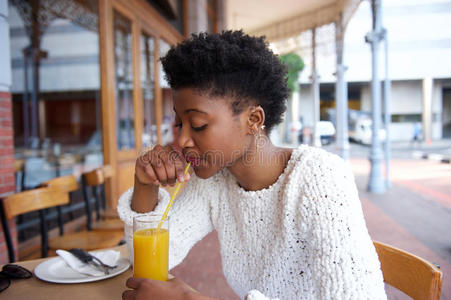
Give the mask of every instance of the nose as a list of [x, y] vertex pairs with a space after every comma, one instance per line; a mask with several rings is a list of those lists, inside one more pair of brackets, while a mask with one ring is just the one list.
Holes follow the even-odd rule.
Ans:
[[194, 143], [189, 133], [189, 127], [188, 129], [186, 125], [185, 128], [183, 127], [179, 129], [178, 142], [179, 147], [183, 149], [185, 148], [189, 148], [194, 146]]

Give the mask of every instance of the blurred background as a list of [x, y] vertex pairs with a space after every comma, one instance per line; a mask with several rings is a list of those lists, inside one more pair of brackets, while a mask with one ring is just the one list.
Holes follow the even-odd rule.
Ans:
[[[272, 131], [271, 138], [276, 145], [295, 147], [302, 143], [324, 148], [341, 156], [350, 163], [354, 171], [368, 227], [372, 238], [405, 249], [440, 265], [445, 276], [442, 299], [451, 299], [451, 284], [447, 278], [451, 272], [451, 150], [451, 0], [280, 0], [4, 0], [0, 0], [0, 197], [16, 192], [33, 189], [46, 180], [71, 173], [79, 179], [82, 174], [105, 164], [111, 165], [116, 172], [105, 184], [106, 208], [114, 211], [119, 195], [133, 184], [134, 162], [139, 153], [156, 144], [172, 144], [175, 136], [171, 94], [159, 61], [172, 45], [197, 32], [218, 32], [229, 29], [242, 29], [249, 34], [266, 36], [270, 47], [289, 68], [291, 93], [283, 123]], [[195, 246], [183, 263], [171, 272], [200, 291], [224, 299], [237, 299], [222, 274], [217, 237], [213, 232]], [[13, 234], [14, 250], [21, 260], [36, 257], [39, 247], [38, 213], [30, 213], [7, 223]], [[81, 191], [64, 210], [63, 219], [69, 231], [84, 226], [85, 211]], [[8, 260], [4, 237], [0, 234], [0, 264]], [[57, 215], [49, 213], [50, 232], [57, 227]], [[388, 288], [390, 299], [405, 299], [405, 295]]]

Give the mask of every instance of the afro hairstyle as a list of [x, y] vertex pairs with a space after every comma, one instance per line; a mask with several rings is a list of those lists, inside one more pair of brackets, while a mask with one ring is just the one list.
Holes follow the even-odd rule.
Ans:
[[238, 114], [250, 105], [258, 105], [262, 107], [265, 113], [265, 126], [268, 133], [276, 125], [282, 121], [282, 116], [286, 109], [286, 103], [289, 93], [287, 85], [286, 69], [275, 54], [269, 49], [264, 37], [252, 37], [240, 31], [224, 31], [218, 34], [201, 33], [193, 34], [190, 38], [171, 48], [161, 60], [167, 81], [172, 89], [192, 88], [213, 97], [228, 97], [232, 99], [231, 108], [234, 114]]

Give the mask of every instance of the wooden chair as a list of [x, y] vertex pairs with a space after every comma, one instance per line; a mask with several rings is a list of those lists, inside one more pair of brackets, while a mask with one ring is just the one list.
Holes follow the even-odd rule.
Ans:
[[378, 254], [385, 282], [403, 292], [414, 299], [440, 299], [442, 282], [442, 272], [437, 266], [417, 256], [402, 250], [380, 242], [374, 241], [375, 248]]
[[[74, 176], [72, 174], [67, 176], [60, 177], [44, 182], [50, 187], [59, 188], [59, 189], [68, 193], [78, 190], [78, 185]], [[108, 241], [100, 237], [102, 233], [94, 232], [94, 231], [90, 233], [86, 232], [79, 238], [86, 239], [91, 243], [97, 244], [102, 243], [102, 245], [110, 243]], [[115, 231], [121, 235], [122, 235], [123, 231], [123, 222], [118, 219], [115, 227], [109, 222], [104, 230]], [[87, 216], [87, 226], [89, 231], [90, 222], [92, 214], [90, 208], [90, 202], [84, 192], [84, 197]], [[55, 243], [60, 243], [60, 241], [52, 241], [49, 248], [54, 249]], [[66, 241], [71, 237], [63, 239], [62, 237], [62, 242], [75, 243], [71, 241]], [[113, 242], [116, 242], [117, 236], [116, 233], [113, 237]], [[94, 248], [102, 248], [96, 246]]]
[[28, 212], [39, 211], [41, 231], [42, 253], [43, 258], [47, 256], [48, 237], [47, 234], [47, 225], [45, 219], [45, 214], [44, 209], [69, 203], [68, 195], [62, 192], [55, 191], [49, 188], [40, 188], [32, 190], [18, 193], [5, 197], [0, 202], [1, 210], [0, 208], [1, 220], [4, 234], [7, 245], [8, 253], [10, 262], [14, 262], [15, 260], [14, 250], [11, 236], [8, 224], [8, 220]]
[[[90, 212], [88, 215], [88, 229], [96, 231], [123, 231], [124, 225], [122, 221], [118, 217], [116, 211], [105, 211], [105, 197], [104, 188], [105, 180], [112, 177], [114, 175], [114, 171], [112, 167], [108, 165], [104, 166], [83, 174], [82, 178], [84, 195], [85, 199], [91, 199], [90, 194], [92, 193], [96, 211], [96, 222], [92, 222], [92, 218]], [[91, 211], [90, 204], [93, 201], [87, 200], [89, 212]], [[104, 211], [100, 211], [102, 207]]]
[[15, 261], [12, 241], [7, 221], [22, 214], [34, 211], [39, 211], [41, 231], [41, 238], [42, 242], [41, 247], [42, 257], [47, 257], [49, 249], [55, 250], [60, 249], [82, 248], [87, 250], [91, 250], [116, 246], [120, 243], [123, 237], [123, 233], [119, 232], [91, 232], [85, 231], [68, 234], [52, 238], [49, 242], [47, 224], [45, 214], [45, 209], [57, 206], [66, 205], [70, 203], [69, 194], [62, 189], [58, 189], [55, 185], [51, 187], [45, 187], [18, 193], [8, 196], [2, 199], [0, 213], [1, 213], [2, 225], [8, 250], [9, 257], [11, 262]]
[[[74, 192], [78, 190], [78, 185], [76, 180], [74, 176], [70, 175], [59, 177], [44, 182], [39, 186], [42, 187], [55, 187], [68, 194], [70, 199], [70, 193]], [[61, 206], [57, 206], [57, 217], [59, 229], [59, 232], [60, 236], [64, 235], [64, 226], [62, 208]]]
[[[21, 214], [33, 211], [39, 211], [41, 228], [42, 250], [42, 256], [46, 257], [49, 249], [55, 250], [60, 249], [83, 248], [87, 250], [91, 250], [110, 247], [118, 245], [121, 241], [123, 236], [122, 232], [90, 232], [84, 231], [65, 235], [48, 240], [47, 222], [45, 216], [45, 209], [62, 205], [66, 205], [70, 202], [69, 195], [63, 188], [59, 189], [54, 181], [52, 187], [45, 187], [19, 193], [6, 197], [0, 203], [4, 206], [0, 210], [2, 214], [2, 224], [5, 234], [5, 239], [7, 242], [9, 256], [11, 262], [15, 261], [12, 242], [7, 222], [8, 220]], [[60, 183], [64, 182], [60, 179]]]

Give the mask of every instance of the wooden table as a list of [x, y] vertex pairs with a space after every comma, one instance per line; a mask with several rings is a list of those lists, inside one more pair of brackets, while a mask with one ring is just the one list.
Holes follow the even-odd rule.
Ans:
[[[75, 299], [80, 300], [91, 299], [99, 300], [106, 299], [110, 300], [117, 299], [121, 299], [122, 292], [127, 289], [125, 285], [126, 280], [133, 275], [130, 267], [127, 271], [117, 276], [107, 279], [88, 283], [66, 284], [61, 284], [45, 282], [40, 280], [35, 277], [28, 279], [12, 280], [10, 287], [4, 291], [0, 293], [0, 299], [9, 299], [13, 300], [20, 299], [38, 299], [46, 300], [57, 299], [66, 300]], [[40, 259], [14, 263], [24, 267], [31, 271], [39, 264], [49, 258]], [[122, 257], [128, 257], [127, 248], [125, 244], [111, 249], [120, 251]]]

